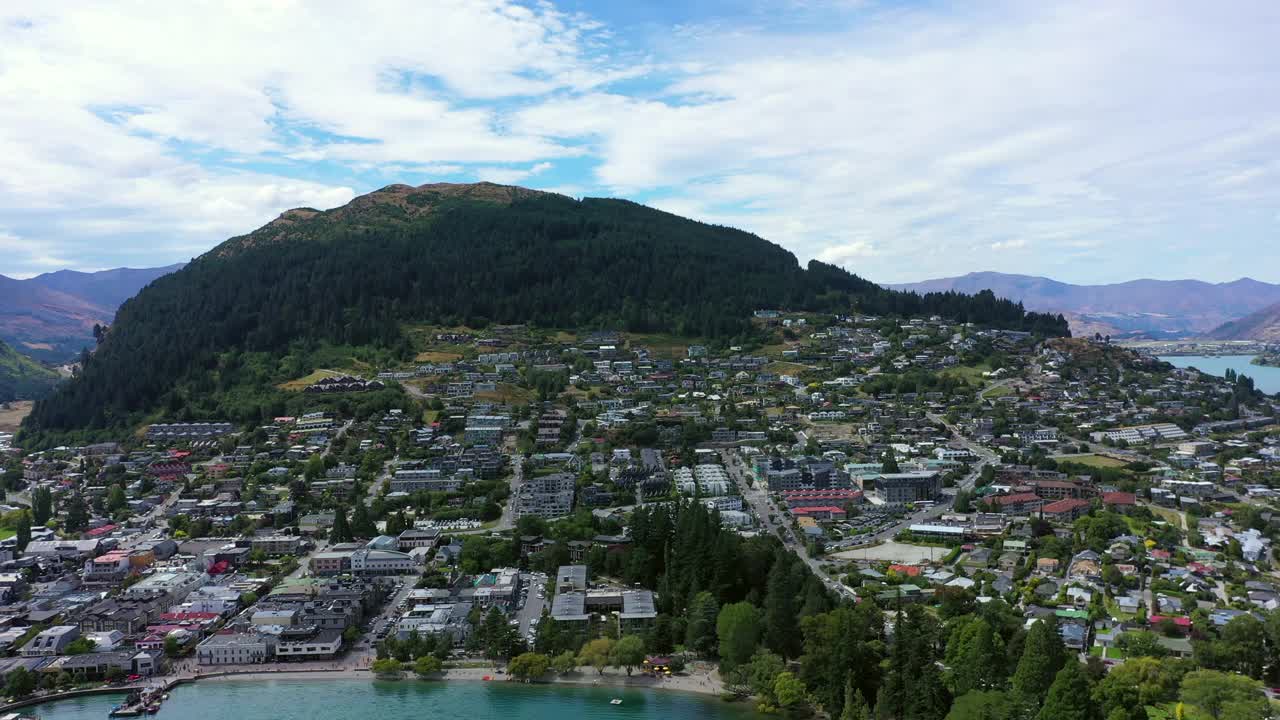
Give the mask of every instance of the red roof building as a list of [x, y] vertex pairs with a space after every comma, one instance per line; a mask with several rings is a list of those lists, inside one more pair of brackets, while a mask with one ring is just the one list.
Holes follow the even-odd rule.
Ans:
[[1132, 493], [1122, 492], [1107, 492], [1102, 495], [1102, 501], [1104, 505], [1110, 508], [1124, 508], [1137, 506], [1136, 495]]
[[1043, 500], [1033, 493], [1017, 493], [992, 497], [989, 501], [999, 507], [1001, 511], [1009, 514], [1024, 515], [1037, 511], [1043, 504]]
[[794, 515], [800, 517], [810, 517], [816, 520], [844, 520], [847, 514], [843, 508], [831, 506], [816, 506], [810, 507], [793, 508], [789, 511]]
[[839, 489], [829, 490], [795, 490], [782, 493], [784, 501], [789, 508], [794, 508], [824, 506], [842, 506], [849, 503], [859, 503], [863, 498], [863, 493], [857, 490]]
[[1040, 510], [1046, 519], [1062, 522], [1070, 522], [1087, 513], [1090, 504], [1087, 500], [1069, 498], [1056, 501], [1043, 506]]
[[1192, 628], [1192, 621], [1189, 617], [1183, 616], [1174, 616], [1152, 615], [1149, 619], [1149, 626], [1154, 628], [1170, 624], [1181, 633], [1185, 634], [1190, 632]]

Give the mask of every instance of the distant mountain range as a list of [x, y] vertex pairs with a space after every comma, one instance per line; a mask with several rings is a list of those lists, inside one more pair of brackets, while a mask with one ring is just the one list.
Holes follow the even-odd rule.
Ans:
[[1226, 323], [1208, 334], [1208, 338], [1222, 340], [1257, 340], [1276, 343], [1280, 343], [1280, 302], [1266, 307], [1237, 320]]
[[[1194, 280], [1165, 281], [1145, 279], [1107, 285], [1075, 285], [1041, 277], [991, 272], [975, 272], [963, 276], [887, 286], [892, 288], [920, 292], [956, 291], [970, 294], [988, 289], [998, 296], [1022, 302], [1028, 310], [1061, 313], [1066, 316], [1075, 335], [1109, 334], [1113, 337], [1167, 339], [1204, 336], [1224, 325], [1280, 302], [1280, 286], [1247, 278], [1225, 283], [1210, 283]], [[1244, 329], [1240, 332], [1260, 332], [1256, 329]]]
[[183, 264], [162, 267], [140, 269], [122, 268], [90, 273], [66, 270], [43, 274], [29, 279], [19, 280], [0, 275], [0, 339], [22, 353], [46, 362], [63, 362], [72, 358], [82, 349], [94, 345], [92, 329], [95, 324], [106, 325], [112, 323], [119, 306], [155, 279], [180, 269]]

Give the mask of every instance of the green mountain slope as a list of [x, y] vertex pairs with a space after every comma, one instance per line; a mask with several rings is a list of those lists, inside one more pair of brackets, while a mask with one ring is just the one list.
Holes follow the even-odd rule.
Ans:
[[43, 397], [49, 393], [58, 382], [59, 376], [55, 371], [40, 364], [0, 341], [0, 402], [6, 402], [18, 399], [33, 399]]
[[921, 296], [887, 290], [835, 267], [814, 262], [803, 270], [789, 251], [745, 232], [696, 222], [625, 201], [571, 198], [482, 182], [475, 185], [390, 186], [331, 211], [293, 210], [251, 234], [229, 240], [177, 272], [158, 279], [122, 307], [107, 337], [78, 377], [36, 407], [23, 428], [28, 438], [49, 438], [68, 431], [110, 430], [138, 422], [156, 407], [181, 406], [174, 393], [210, 391], [228, 383], [227, 353], [284, 354], [292, 345], [309, 342], [379, 347], [406, 358], [411, 350], [400, 328], [406, 320], [482, 326], [489, 322], [530, 323], [545, 327], [602, 327], [726, 338], [751, 334], [750, 312], [761, 307], [905, 314], [934, 313], [958, 319], [1050, 334], [1066, 334], [1066, 322], [1059, 316], [1028, 314], [1020, 306], [985, 293], [972, 297], [949, 293]]

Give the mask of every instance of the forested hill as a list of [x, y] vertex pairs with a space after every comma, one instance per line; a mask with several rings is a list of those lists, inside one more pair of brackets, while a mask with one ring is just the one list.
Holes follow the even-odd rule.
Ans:
[[18, 399], [33, 399], [47, 395], [59, 380], [58, 374], [53, 370], [18, 352], [5, 343], [0, 342], [0, 403], [7, 402]]
[[116, 428], [141, 421], [147, 412], [169, 401], [178, 384], [212, 374], [219, 355], [231, 350], [283, 353], [293, 341], [314, 340], [349, 345], [377, 345], [411, 353], [400, 326], [406, 320], [478, 327], [488, 322], [529, 323], [547, 327], [604, 327], [725, 338], [749, 333], [751, 310], [763, 308], [927, 314], [1049, 334], [1066, 334], [1062, 317], [1024, 313], [1022, 306], [984, 294], [972, 297], [950, 293], [921, 296], [886, 290], [837, 268], [814, 262], [805, 270], [787, 250], [742, 231], [703, 224], [622, 200], [583, 199], [483, 183], [475, 185], [390, 186], [331, 211], [293, 210], [251, 234], [229, 240], [177, 272], [158, 279], [121, 308], [107, 336], [79, 375], [34, 409], [23, 430], [29, 435]]

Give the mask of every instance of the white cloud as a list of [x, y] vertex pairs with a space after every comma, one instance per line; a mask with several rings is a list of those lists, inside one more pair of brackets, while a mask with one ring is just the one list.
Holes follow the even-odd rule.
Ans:
[[67, 259], [49, 254], [47, 244], [34, 240], [22, 238], [0, 228], [0, 255], [9, 259], [6, 261], [31, 270], [14, 273], [11, 277], [24, 278], [46, 271], [64, 268], [69, 264]]
[[[648, 200], [662, 209], [743, 227], [807, 257], [842, 263], [873, 280], [896, 281], [987, 268], [1061, 275], [1075, 280], [1194, 274], [1221, 280], [1253, 268], [1280, 267], [1280, 244], [1271, 241], [1280, 193], [1274, 159], [1280, 151], [1279, 5], [1263, 2], [1151, 6], [1135, 2], [982, 2], [941, 9], [799, 2], [782, 9], [761, 2], [739, 17], [685, 17], [677, 27], [634, 28], [536, 3], [519, 5], [502, 0], [386, 0], [370, 8], [328, 0], [48, 2], [13, 0], [0, 6], [0, 223], [23, 238], [40, 237], [44, 257], [97, 265], [153, 254], [157, 262], [250, 229], [291, 205], [332, 206], [369, 189], [402, 179], [463, 177], [562, 188], [576, 195], [621, 194]], [[1198, 248], [1243, 260], [1239, 266], [1196, 262]], [[36, 261], [9, 258], [0, 271], [29, 272]]]

